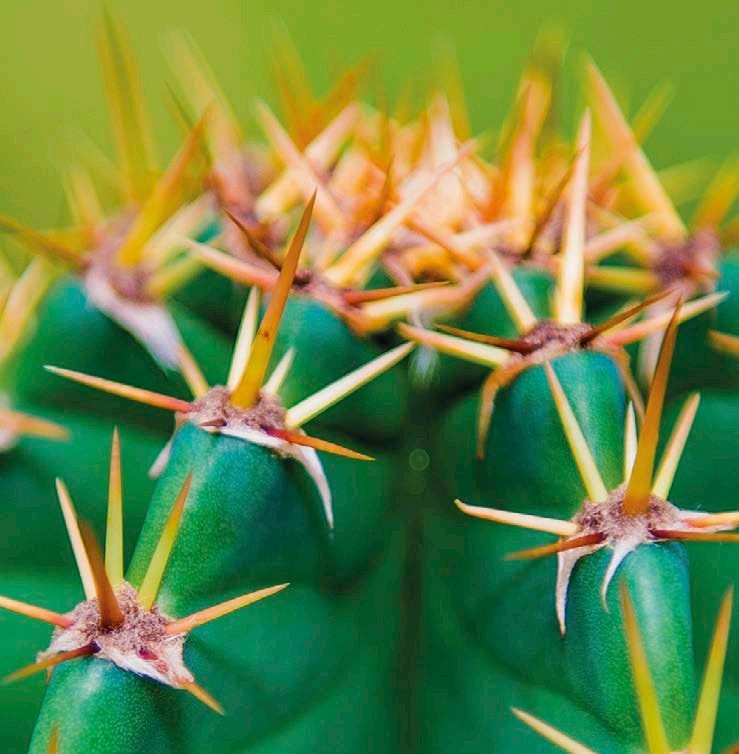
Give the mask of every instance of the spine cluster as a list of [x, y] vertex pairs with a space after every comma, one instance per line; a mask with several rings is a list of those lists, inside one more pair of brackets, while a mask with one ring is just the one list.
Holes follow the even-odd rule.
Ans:
[[[72, 225], [41, 232], [3, 215], [0, 224], [25, 252], [0, 263], [0, 590], [0, 670], [9, 672], [0, 694], [3, 752], [225, 754], [524, 752], [695, 754], [730, 751], [739, 739], [733, 691], [739, 668], [728, 648], [737, 560], [736, 430], [739, 413], [739, 261], [727, 216], [739, 190], [737, 166], [721, 168], [688, 224], [641, 147], [656, 109], [647, 104], [631, 125], [594, 63], [585, 64], [585, 105], [572, 140], [563, 136], [553, 110], [561, 56], [552, 38], [543, 38], [531, 56], [493, 155], [474, 138], [453, 75], [412, 113], [375, 107], [358, 96], [364, 65], [347, 71], [323, 97], [315, 96], [294, 51], [283, 48], [274, 69], [282, 119], [262, 100], [254, 105], [262, 136], [247, 135], [197, 52], [184, 37], [169, 40], [184, 142], [166, 167], [157, 162], [133, 56], [118, 20], [107, 15], [101, 33], [102, 62], [117, 151], [103, 177], [92, 165], [74, 165], [67, 183]], [[115, 191], [114, 207], [99, 200], [102, 179]]]

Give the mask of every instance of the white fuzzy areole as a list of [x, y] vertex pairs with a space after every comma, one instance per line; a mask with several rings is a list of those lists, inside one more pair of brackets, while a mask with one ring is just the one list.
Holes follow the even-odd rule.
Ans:
[[102, 629], [99, 624], [100, 618], [96, 599], [80, 603], [68, 616], [75, 620], [71, 627], [56, 629], [48, 649], [38, 655], [40, 660], [60, 653], [74, 650], [93, 644], [97, 650], [90, 656], [109, 661], [124, 670], [159, 682], [174, 688], [182, 688], [182, 684], [193, 681], [193, 676], [184, 663], [183, 654], [185, 634], [169, 635], [165, 629], [170, 620], [155, 608], [149, 612], [139, 605], [135, 589], [125, 581], [116, 591], [116, 596], [124, 616], [124, 624], [112, 629]]
[[[700, 517], [705, 514], [697, 511], [681, 510], [666, 501], [653, 496], [650, 501], [650, 509], [647, 513], [629, 517], [622, 510], [625, 485], [611, 492], [606, 501], [595, 504], [586, 502], [581, 512], [571, 520], [581, 528], [571, 538], [577, 538], [590, 534], [603, 534], [606, 538], [601, 542], [557, 553], [558, 566], [555, 593], [555, 609], [561, 633], [565, 635], [567, 597], [570, 579], [575, 566], [579, 560], [607, 546], [613, 552], [601, 584], [600, 595], [604, 610], [609, 587], [618, 568], [628, 555], [642, 545], [662, 541], [651, 535], [651, 529], [665, 529], [675, 531], [696, 531], [687, 522], [692, 518]], [[602, 512], [602, 527], [587, 524], [587, 509], [592, 513]], [[716, 525], [700, 529], [706, 532], [716, 532], [732, 529], [734, 525]], [[618, 523], [619, 519], [625, 522], [622, 528]]]
[[[288, 441], [271, 433], [259, 426], [272, 427], [276, 430], [284, 428], [284, 411], [276, 396], [262, 392], [260, 401], [254, 409], [245, 410], [235, 406], [230, 401], [230, 390], [222, 386], [215, 386], [197, 400], [191, 413], [177, 415], [175, 434], [183, 422], [187, 421], [205, 432], [233, 437], [271, 450], [283, 457], [292, 458], [300, 463], [315, 484], [320, 497], [329, 529], [333, 532], [334, 524], [331, 490], [322, 463], [315, 449]], [[156, 478], [164, 471], [170, 459], [174, 438], [174, 434], [160, 452], [149, 470], [150, 476]], [[292, 430], [297, 434], [304, 434], [302, 430]], [[209, 427], [208, 422], [217, 422]], [[266, 412], [261, 414], [260, 407]]]

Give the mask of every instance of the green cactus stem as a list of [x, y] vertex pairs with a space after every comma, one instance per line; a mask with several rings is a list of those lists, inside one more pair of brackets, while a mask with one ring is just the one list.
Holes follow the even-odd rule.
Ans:
[[[621, 610], [623, 614], [623, 625], [631, 663], [634, 688], [639, 701], [640, 718], [647, 751], [651, 754], [669, 754], [674, 749], [669, 742], [678, 737], [680, 749], [696, 754], [711, 754], [718, 710], [722, 676], [727, 648], [734, 590], [729, 590], [725, 595], [719, 611], [709, 652], [694, 720], [687, 736], [681, 732], [679, 736], [667, 726], [660, 708], [660, 699], [645, 647], [644, 627], [640, 623], [633, 599], [626, 588], [621, 588]], [[569, 754], [593, 754], [600, 749], [600, 744], [596, 741], [597, 750], [590, 748], [556, 727], [522, 710], [513, 708], [515, 716], [550, 742]]]

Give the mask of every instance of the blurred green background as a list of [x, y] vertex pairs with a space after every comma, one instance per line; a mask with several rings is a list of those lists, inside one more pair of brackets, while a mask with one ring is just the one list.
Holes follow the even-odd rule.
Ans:
[[[559, 23], [569, 34], [570, 92], [579, 55], [588, 49], [621, 94], [638, 105], [657, 81], [670, 80], [676, 87], [673, 103], [646, 146], [659, 167], [705, 155], [718, 161], [736, 149], [739, 100], [736, 95], [739, 58], [739, 4], [731, 0], [703, 0], [699, 3], [667, 3], [626, 0], [619, 3], [552, 2], [508, 2], [473, 0], [457, 3], [428, 0], [424, 3], [383, 0], [361, 3], [333, 0], [250, 2], [235, 0], [132, 0], [111, 4], [127, 24], [143, 71], [158, 137], [171, 151], [176, 133], [167, 107], [166, 84], [169, 76], [160, 41], [167, 29], [187, 28], [207, 56], [240, 115], [249, 115], [249, 94], [270, 95], [265, 55], [275, 21], [285, 23], [319, 88], [326, 85], [339, 66], [376, 52], [385, 88], [392, 96], [407, 78], [428, 79], [428, 67], [444, 43], [454, 45], [460, 63], [475, 129], [496, 129], [511, 100], [519, 72], [538, 30], [547, 23]], [[54, 224], [64, 216], [59, 172], [73, 153], [71, 147], [83, 132], [107, 149], [110, 145], [104, 99], [98, 70], [94, 34], [102, 6], [101, 0], [5, 0], [0, 28], [0, 98], [0, 208], [33, 224]]]

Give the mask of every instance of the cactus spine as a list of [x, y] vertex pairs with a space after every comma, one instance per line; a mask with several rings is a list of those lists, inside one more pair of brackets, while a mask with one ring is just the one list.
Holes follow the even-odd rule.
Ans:
[[[736, 169], [726, 165], [708, 189], [691, 224], [685, 224], [640, 146], [654, 106], [631, 128], [595, 64], [586, 64], [587, 106], [571, 145], [555, 129], [557, 40], [543, 36], [527, 66], [495, 162], [482, 158], [454, 91], [434, 93], [419, 119], [380, 112], [355, 94], [360, 69], [349, 71], [324, 99], [316, 98], [288, 41], [280, 40], [277, 79], [285, 123], [261, 100], [254, 109], [267, 146], [248, 143], [223, 93], [187, 38], [169, 37], [186, 137], [167, 167], [159, 170], [131, 54], [119, 21], [106, 15], [100, 47], [116, 145], [116, 209], [103, 211], [90, 174], [77, 166], [68, 179], [73, 227], [41, 232], [2, 216], [1, 225], [33, 252], [22, 268], [0, 264], [0, 469], [2, 546], [0, 660], [9, 672], [22, 652], [37, 660], [9, 675], [0, 694], [7, 752], [233, 753], [390, 752], [623, 752], [712, 754], [736, 741], [736, 663], [728, 647], [736, 553], [738, 513], [729, 509], [736, 476], [737, 264], [724, 225], [736, 192]], [[115, 419], [109, 471], [99, 460]], [[61, 545], [54, 484], [70, 545]], [[106, 528], [104, 553], [93, 533]]]

